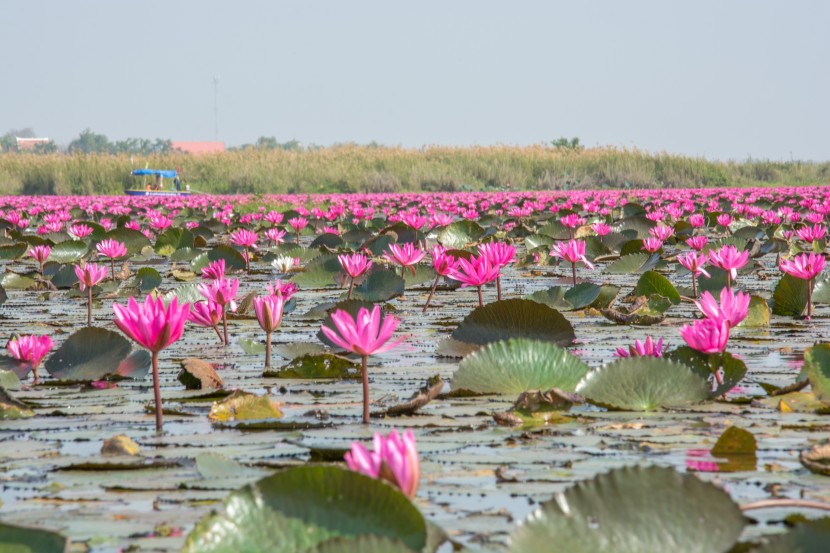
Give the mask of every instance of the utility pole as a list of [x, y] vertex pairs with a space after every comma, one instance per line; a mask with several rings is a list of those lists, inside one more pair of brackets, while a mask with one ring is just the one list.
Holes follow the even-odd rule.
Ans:
[[219, 133], [218, 116], [219, 112], [218, 101], [218, 91], [219, 77], [215, 75], [213, 79], [214, 93], [214, 112], [215, 134], [215, 138], [218, 142], [219, 137]]

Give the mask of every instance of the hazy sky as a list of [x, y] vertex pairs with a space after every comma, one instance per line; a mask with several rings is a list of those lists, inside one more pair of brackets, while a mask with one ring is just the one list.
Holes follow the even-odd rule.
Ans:
[[214, 75], [218, 76], [219, 139], [231, 145], [253, 142], [261, 135], [321, 144], [350, 141], [419, 146], [425, 144], [530, 144], [575, 135], [588, 145], [609, 144], [722, 158], [830, 159], [830, 3], [825, 0], [551, 1], [418, 0], [246, 1], [0, 0], [0, 133], [26, 126], [65, 145], [86, 127], [115, 139], [135, 137], [207, 140], [214, 139]]

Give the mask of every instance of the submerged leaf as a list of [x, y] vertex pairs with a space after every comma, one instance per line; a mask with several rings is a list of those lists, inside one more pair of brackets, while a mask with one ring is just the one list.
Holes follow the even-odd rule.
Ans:
[[226, 422], [234, 420], [269, 419], [281, 418], [283, 414], [276, 403], [266, 396], [259, 396], [238, 390], [220, 402], [215, 402], [211, 408], [208, 417], [212, 422]]

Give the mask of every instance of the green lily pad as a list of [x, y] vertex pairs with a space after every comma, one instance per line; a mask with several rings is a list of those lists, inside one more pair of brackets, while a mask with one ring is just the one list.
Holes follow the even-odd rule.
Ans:
[[808, 288], [806, 280], [800, 279], [786, 273], [779, 281], [774, 290], [772, 312], [776, 315], [795, 317], [801, 317], [804, 313], [806, 309], [808, 300]]
[[189, 262], [193, 260], [197, 257], [203, 253], [199, 250], [191, 247], [185, 247], [175, 250], [170, 256], [170, 260], [173, 261]]
[[545, 390], [556, 388], [567, 391], [574, 391], [578, 382], [589, 372], [590, 367], [577, 357], [553, 343], [517, 338], [491, 343], [464, 358], [453, 376], [453, 389], [464, 389], [479, 393], [517, 394], [530, 390]]
[[0, 246], [0, 260], [8, 261], [17, 259], [25, 255], [28, 249], [28, 243], [23, 242], [13, 244]]
[[331, 379], [356, 378], [360, 376], [359, 365], [345, 358], [328, 353], [314, 355], [304, 355], [294, 359], [276, 371], [267, 371], [263, 376], [270, 377], [304, 379]]
[[820, 521], [810, 521], [799, 523], [796, 527], [785, 534], [773, 537], [764, 545], [759, 548], [752, 550], [752, 553], [825, 553], [830, 542], [830, 525], [826, 520]]
[[68, 264], [62, 264], [51, 277], [51, 282], [57, 289], [69, 289], [75, 284], [79, 282], [74, 265]]
[[372, 302], [380, 302], [404, 295], [405, 285], [405, 281], [397, 274], [390, 270], [379, 270], [371, 273], [361, 285], [357, 286], [353, 289], [352, 298]]
[[52, 355], [45, 361], [44, 366], [51, 376], [59, 380], [90, 381], [100, 380], [106, 376], [116, 373], [121, 363], [130, 356], [131, 348], [130, 342], [119, 333], [101, 328], [91, 327], [85, 327], [70, 335]]
[[677, 290], [666, 277], [654, 271], [647, 271], [639, 279], [635, 287], [635, 294], [638, 296], [647, 296], [658, 295], [666, 298], [676, 305], [680, 303], [680, 295]]
[[592, 305], [597, 299], [601, 292], [601, 287], [595, 284], [588, 282], [580, 283], [565, 292], [564, 299], [572, 305], [574, 310], [579, 310]]
[[590, 307], [597, 309], [604, 309], [610, 307], [616, 299], [620, 291], [620, 287], [613, 285], [601, 285], [596, 299], [591, 303]]
[[[36, 415], [30, 406], [15, 398], [4, 388], [0, 386], [0, 420], [13, 420], [17, 419], [30, 418]], [[2, 545], [2, 539], [0, 539], [0, 545]]]
[[766, 300], [760, 296], [754, 295], [750, 297], [748, 316], [737, 326], [744, 328], [753, 328], [768, 327], [770, 323], [771, 311]]
[[58, 533], [37, 528], [29, 528], [0, 523], [0, 551], [7, 553], [66, 553], [69, 549], [69, 540]]
[[709, 278], [703, 275], [697, 278], [698, 290], [698, 294], [707, 291], [718, 297], [721, 290], [727, 287], [727, 278], [728, 272], [717, 267], [709, 266], [706, 269], [710, 276]]
[[566, 288], [559, 286], [554, 286], [549, 288], [535, 292], [532, 294], [525, 296], [525, 299], [534, 301], [562, 311], [567, 311], [573, 309], [573, 305], [565, 299]]
[[804, 364], [803, 369], [817, 398], [824, 403], [830, 405], [830, 344], [826, 343], [820, 343], [808, 348], [804, 352]]
[[337, 538], [329, 540], [314, 547], [307, 552], [312, 553], [418, 553], [401, 542], [401, 541], [383, 537], [375, 536], [359, 536], [353, 539], [345, 538]]
[[533, 234], [525, 237], [525, 246], [528, 251], [540, 247], [553, 245], [554, 240], [551, 236], [543, 234]]
[[57, 244], [52, 249], [48, 259], [60, 263], [72, 263], [82, 258], [88, 252], [88, 244], [79, 240], [68, 240]]
[[204, 297], [199, 290], [198, 283], [180, 285], [166, 293], [163, 297], [164, 302], [168, 303], [175, 298], [178, 300], [179, 305], [186, 303], [194, 303], [200, 301], [204, 301]]
[[162, 278], [157, 270], [151, 267], [143, 267], [136, 273], [135, 280], [135, 284], [141, 293], [145, 294], [157, 288], [162, 284]]
[[490, 303], [475, 309], [465, 317], [451, 335], [453, 340], [470, 344], [484, 345], [494, 342], [511, 338], [525, 338], [550, 342], [564, 346], [570, 345], [576, 339], [572, 325], [559, 311], [534, 301], [523, 299], [509, 299]]
[[186, 540], [182, 553], [237, 553], [241, 551], [269, 551], [285, 553], [302, 553], [317, 545], [338, 537], [351, 538], [371, 535], [399, 540], [414, 551], [421, 551], [427, 543], [427, 528], [423, 517], [400, 491], [383, 482], [358, 473], [331, 466], [301, 466], [282, 471], [232, 493], [225, 501], [220, 512], [209, 515], [198, 523]]
[[136, 230], [122, 227], [107, 232], [102, 239], [112, 239], [120, 242], [124, 244], [128, 251], [128, 255], [135, 255], [140, 253], [144, 248], [152, 245], [149, 239], [142, 233]]
[[177, 227], [170, 227], [163, 232], [157, 239], [153, 250], [159, 255], [168, 257], [180, 248], [192, 248], [194, 245], [194, 237], [192, 233], [185, 228]]
[[37, 282], [29, 276], [10, 272], [6, 272], [0, 281], [0, 286], [5, 289], [12, 290], [26, 290], [34, 288], [37, 286]]
[[606, 267], [605, 272], [613, 274], [625, 274], [642, 273], [655, 267], [660, 260], [660, 256], [656, 254], [651, 255], [647, 253], [632, 253], [621, 257]]
[[715, 371], [721, 370], [722, 383], [716, 385], [710, 393], [710, 397], [717, 397], [726, 393], [739, 384], [746, 374], [748, 369], [745, 363], [728, 352], [723, 352], [719, 354], [706, 354], [693, 349], [687, 346], [682, 346], [666, 354], [666, 358], [685, 365], [701, 378], [713, 380]]
[[464, 220], [452, 223], [444, 228], [438, 235], [437, 239], [440, 244], [447, 248], [454, 249], [460, 249], [466, 246], [474, 243], [480, 239], [484, 233], [484, 230], [477, 222]]
[[1, 387], [7, 390], [15, 390], [19, 389], [20, 385], [20, 380], [18, 376], [14, 371], [10, 370], [6, 370], [0, 369], [0, 387]]
[[623, 358], [589, 372], [577, 386], [576, 391], [592, 403], [605, 407], [619, 410], [642, 411], [652, 411], [662, 408], [683, 406], [703, 401], [709, 397], [709, 387], [705, 379], [700, 377], [690, 367], [665, 359], [648, 356]]
[[578, 484], [545, 503], [512, 533], [510, 553], [593, 553], [602, 552], [627, 553], [663, 553], [674, 550], [690, 553], [725, 553], [731, 549], [745, 526], [745, 518], [726, 492], [689, 474], [680, 474], [672, 469], [659, 467], [628, 467], [614, 470]]
[[336, 255], [330, 254], [322, 254], [311, 260], [306, 266], [303, 272], [296, 274], [291, 280], [304, 289], [318, 289], [336, 286], [335, 277], [343, 271]]
[[201, 274], [201, 270], [211, 262], [220, 260], [221, 259], [225, 260], [228, 271], [238, 271], [245, 270], [246, 266], [245, 260], [241, 253], [235, 249], [225, 244], [219, 244], [206, 252], [198, 256], [191, 261], [191, 270], [197, 274]]
[[724, 431], [710, 452], [716, 456], [743, 455], [755, 455], [757, 451], [757, 442], [754, 436], [749, 431], [735, 426], [731, 426]]

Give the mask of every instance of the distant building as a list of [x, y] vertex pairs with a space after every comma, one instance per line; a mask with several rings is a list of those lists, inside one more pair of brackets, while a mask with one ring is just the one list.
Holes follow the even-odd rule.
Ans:
[[172, 150], [192, 154], [206, 154], [221, 153], [226, 150], [223, 142], [213, 141], [204, 142], [198, 141], [193, 142], [177, 141], [172, 141]]
[[18, 151], [34, 151], [39, 144], [46, 145], [50, 144], [50, 138], [24, 138], [16, 137], [17, 147]]

